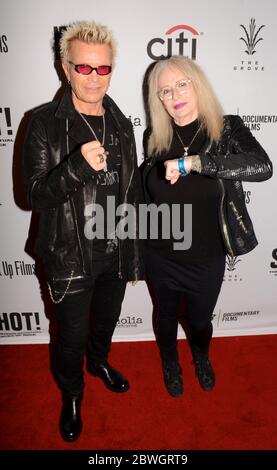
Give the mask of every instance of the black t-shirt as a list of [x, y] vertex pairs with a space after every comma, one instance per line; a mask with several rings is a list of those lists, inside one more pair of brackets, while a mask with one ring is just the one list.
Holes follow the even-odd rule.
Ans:
[[[164, 161], [177, 158], [184, 154], [184, 146], [188, 146], [192, 140], [199, 127], [199, 122], [196, 120], [191, 123], [181, 127], [174, 124], [174, 133], [171, 147], [167, 155], [157, 159], [157, 161], [149, 173], [147, 181], [147, 186], [152, 202], [157, 205], [164, 204], [168, 204], [170, 208], [171, 220], [172, 222], [172, 204], [180, 204], [180, 231], [183, 232], [183, 228], [185, 223], [184, 216], [183, 204], [192, 204], [192, 243], [191, 248], [184, 250], [173, 250], [173, 242], [181, 243], [171, 234], [170, 239], [162, 239], [161, 223], [163, 218], [159, 218], [158, 240], [148, 240], [148, 244], [151, 248], [161, 252], [172, 259], [181, 260], [189, 262], [200, 262], [204, 259], [209, 259], [225, 253], [219, 223], [219, 219], [218, 215], [220, 199], [218, 183], [215, 179], [208, 177], [192, 171], [185, 177], [180, 176], [178, 180], [174, 185], [165, 179], [165, 172]], [[197, 154], [205, 142], [207, 137], [205, 132], [201, 128], [188, 150], [188, 155], [192, 155]], [[181, 138], [183, 145], [177, 135], [176, 130]]]
[[[99, 225], [103, 225], [101, 221], [103, 217], [95, 218], [97, 226], [97, 220], [99, 221], [97, 231], [101, 236], [91, 239], [93, 258], [115, 254], [118, 246], [118, 241], [115, 235], [116, 224], [118, 219], [114, 216], [119, 203], [119, 183], [121, 163], [121, 148], [118, 133], [111, 115], [107, 110], [105, 116], [105, 126], [106, 128], [104, 146], [106, 152], [108, 152], [107, 160], [107, 171], [102, 170], [98, 172], [95, 180], [97, 185], [96, 198], [96, 204], [101, 207], [104, 221], [103, 233], [102, 234]], [[103, 120], [102, 116], [93, 116], [85, 115], [85, 117], [93, 129], [100, 142], [102, 142], [103, 136]], [[92, 216], [95, 217], [95, 211]], [[115, 223], [112, 222], [114, 218]]]

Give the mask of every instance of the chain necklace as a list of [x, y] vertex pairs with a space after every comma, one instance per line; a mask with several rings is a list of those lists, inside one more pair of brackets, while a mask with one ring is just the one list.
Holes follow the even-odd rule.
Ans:
[[[99, 141], [99, 140], [95, 132], [85, 117], [77, 110], [78, 113], [86, 124], [95, 138], [95, 139]], [[102, 117], [103, 123], [103, 132], [101, 145], [102, 147], [104, 146], [105, 138], [106, 129], [105, 120], [105, 116], [103, 113]]]
[[185, 146], [176, 128], [175, 129], [177, 136], [179, 139], [184, 149], [184, 156], [187, 157], [188, 155], [188, 151], [195, 139], [199, 132], [201, 128], [201, 125], [200, 125], [197, 130], [193, 137], [188, 146]]

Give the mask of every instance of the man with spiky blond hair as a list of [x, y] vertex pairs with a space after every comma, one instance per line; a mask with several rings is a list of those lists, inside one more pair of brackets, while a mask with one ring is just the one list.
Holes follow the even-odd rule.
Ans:
[[51, 298], [55, 305], [59, 331], [55, 377], [62, 392], [63, 404], [60, 419], [60, 432], [65, 441], [75, 441], [82, 432], [81, 405], [84, 385], [83, 366], [85, 352], [87, 357], [87, 371], [100, 378], [109, 390], [122, 393], [129, 389], [128, 381], [107, 362], [113, 333], [120, 314], [127, 281], [133, 284], [142, 277], [142, 263], [141, 248], [136, 232], [137, 217], [134, 213], [132, 237], [120, 237], [108, 217], [109, 205], [114, 207], [115, 220], [120, 219], [116, 208], [129, 204], [137, 208], [141, 195], [134, 135], [131, 123], [107, 94], [115, 62], [116, 47], [112, 32], [105, 26], [92, 22], [75, 22], [64, 30], [60, 43], [62, 66], [69, 84], [61, 100], [48, 103], [35, 111], [28, 131], [24, 147], [24, 167], [30, 205], [33, 210], [40, 211], [40, 228], [36, 246], [37, 252], [43, 260]]

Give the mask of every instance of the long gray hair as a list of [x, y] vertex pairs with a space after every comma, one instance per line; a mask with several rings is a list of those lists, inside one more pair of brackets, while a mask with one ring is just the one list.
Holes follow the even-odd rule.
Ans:
[[167, 112], [158, 96], [158, 85], [159, 77], [162, 71], [168, 68], [177, 68], [182, 71], [187, 78], [191, 79], [193, 88], [197, 97], [198, 109], [198, 118], [211, 139], [218, 140], [221, 134], [223, 127], [223, 110], [208, 80], [203, 71], [195, 62], [188, 58], [182, 56], [174, 55], [169, 58], [158, 61], [150, 73], [148, 80], [148, 104], [150, 116], [151, 132], [148, 142], [148, 147], [147, 152], [149, 157], [154, 152], [160, 153], [169, 150], [172, 140], [173, 135], [172, 118]]

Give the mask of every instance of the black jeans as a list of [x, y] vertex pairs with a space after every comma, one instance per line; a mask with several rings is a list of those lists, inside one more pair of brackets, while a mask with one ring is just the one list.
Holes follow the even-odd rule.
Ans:
[[[82, 392], [84, 386], [83, 371], [83, 366], [85, 353], [90, 364], [106, 364], [111, 345], [112, 336], [120, 315], [122, 302], [125, 294], [126, 282], [118, 277], [118, 259], [116, 255], [105, 259], [98, 260], [93, 262], [93, 275], [80, 278], [73, 279], [67, 292], [62, 302], [56, 305], [56, 313], [59, 326], [59, 336], [56, 353], [55, 377], [61, 390], [72, 395], [77, 395]], [[50, 282], [53, 294], [57, 300], [65, 290], [68, 283], [68, 280], [56, 280]], [[89, 311], [92, 304], [92, 312]]]
[[188, 264], [180, 265], [169, 259], [165, 259], [155, 252], [151, 251], [147, 252], [147, 273], [150, 281], [150, 285], [154, 288], [155, 303], [157, 308], [157, 338], [163, 360], [178, 361], [177, 338], [179, 314], [181, 302], [185, 300], [185, 318], [189, 331], [189, 341], [192, 348], [194, 346], [207, 354], [213, 331], [212, 322], [212, 316], [222, 284], [225, 267], [225, 256], [219, 256], [202, 264]]

